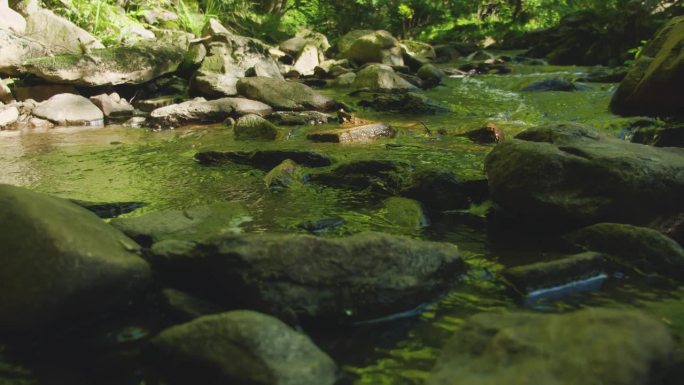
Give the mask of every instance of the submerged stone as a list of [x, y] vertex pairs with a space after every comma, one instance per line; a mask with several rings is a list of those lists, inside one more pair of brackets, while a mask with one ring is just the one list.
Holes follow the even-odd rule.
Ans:
[[369, 107], [381, 111], [392, 111], [410, 114], [432, 114], [448, 112], [450, 111], [449, 107], [435, 101], [424, 95], [412, 92], [407, 93], [393, 94], [375, 94], [368, 98], [364, 98], [357, 103], [363, 107]]
[[299, 317], [333, 321], [348, 321], [372, 319], [409, 310], [433, 299], [451, 286], [467, 268], [453, 244], [422, 241], [400, 236], [369, 232], [338, 239], [330, 239], [307, 235], [263, 234], [223, 235], [195, 243], [170, 240], [155, 244], [152, 249], [156, 268], [167, 281], [179, 286], [200, 290], [215, 299], [234, 306], [242, 306], [275, 314], [294, 313]]
[[223, 384], [234, 383], [268, 385], [334, 385], [336, 378], [336, 364], [305, 335], [292, 329], [276, 318], [267, 315], [245, 310], [239, 310], [213, 315], [203, 316], [185, 324], [177, 325], [163, 331], [152, 340], [151, 348], [159, 367], [166, 376], [182, 383]]
[[136, 210], [145, 206], [145, 202], [95, 202], [72, 199], [70, 199], [71, 202], [92, 212], [101, 218], [113, 218]]
[[211, 236], [216, 234], [241, 232], [240, 225], [251, 220], [248, 212], [241, 204], [223, 202], [209, 205], [190, 208], [183, 210], [171, 210], [154, 212], [135, 217], [114, 219], [109, 223], [123, 232], [145, 247], [150, 246], [154, 243], [166, 239], [194, 239]]
[[664, 324], [636, 311], [591, 308], [566, 314], [502, 313], [484, 313], [473, 316], [460, 326], [459, 331], [447, 342], [426, 385], [485, 385], [518, 384], [571, 385], [590, 384], [637, 385], [658, 383], [664, 372], [673, 362], [673, 356], [676, 346], [668, 329]]
[[287, 159], [290, 159], [301, 165], [308, 167], [324, 167], [332, 164], [332, 159], [327, 155], [312, 151], [300, 150], [260, 150], [248, 152], [231, 152], [209, 151], [198, 152], [194, 157], [200, 164], [207, 165], [219, 165], [228, 162], [245, 164], [264, 169], [269, 170], [276, 166]]
[[530, 92], [553, 91], [562, 91], [566, 92], [579, 91], [590, 89], [590, 87], [577, 84], [566, 79], [560, 78], [548, 78], [550, 79], [545, 79], [534, 82], [521, 90], [524, 92]]

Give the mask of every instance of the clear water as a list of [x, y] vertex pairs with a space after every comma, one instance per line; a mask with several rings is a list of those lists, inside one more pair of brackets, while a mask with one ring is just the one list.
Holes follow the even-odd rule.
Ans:
[[[365, 193], [311, 185], [276, 194], [269, 192], [262, 180], [266, 172], [239, 164], [205, 168], [192, 159], [197, 150], [311, 149], [332, 155], [337, 161], [356, 159], [397, 159], [448, 170], [465, 177], [483, 177], [483, 161], [492, 146], [474, 144], [459, 134], [493, 121], [510, 137], [532, 125], [562, 121], [582, 122], [616, 134], [626, 121], [609, 113], [607, 106], [615, 84], [591, 84], [591, 90], [571, 93], [561, 92], [520, 93], [520, 89], [535, 80], [556, 76], [571, 76], [588, 69], [569, 67], [518, 67], [512, 74], [446, 80], [446, 85], [426, 92], [431, 97], [451, 107], [454, 113], [431, 116], [415, 116], [358, 110], [359, 117], [387, 122], [399, 130], [398, 137], [361, 145], [319, 144], [304, 139], [309, 127], [295, 127], [285, 142], [236, 142], [231, 131], [219, 125], [187, 128], [161, 132], [112, 126], [100, 129], [70, 128], [0, 132], [0, 181], [64, 197], [100, 202], [143, 201], [147, 206], [127, 215], [132, 216], [155, 210], [188, 207], [220, 201], [242, 202], [250, 211], [254, 219], [245, 230], [299, 232], [297, 223], [334, 216], [345, 218], [345, 224], [327, 235], [334, 236], [372, 230], [456, 243], [473, 267], [467, 277], [417, 317], [347, 330], [311, 330], [316, 341], [332, 354], [347, 375], [346, 383], [361, 385], [398, 385], [419, 384], [425, 379], [446, 338], [472, 314], [484, 311], [509, 311], [521, 308], [494, 277], [503, 267], [543, 259], [543, 247], [532, 241], [509, 247], [491, 240], [478, 220], [465, 221], [458, 215], [441, 217], [426, 229], [402, 228], [385, 219], [382, 202]], [[556, 312], [592, 305], [639, 308], [668, 323], [679, 336], [684, 338], [684, 289], [660, 285], [638, 278], [611, 279], [598, 292], [548, 303], [535, 310]], [[37, 355], [31, 366], [47, 384], [69, 383], [74, 385], [93, 383], [129, 385], [145, 383], [143, 371], [128, 344], [112, 343], [110, 351], [52, 363], [52, 355]], [[128, 336], [155, 332], [155, 324], [141, 316], [127, 318], [101, 333]], [[323, 90], [326, 94], [351, 103], [355, 100], [336, 90]], [[134, 328], [141, 324], [144, 332]]]

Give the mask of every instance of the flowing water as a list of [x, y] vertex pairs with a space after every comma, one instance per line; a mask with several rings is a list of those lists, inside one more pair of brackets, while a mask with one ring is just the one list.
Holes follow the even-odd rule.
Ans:
[[[589, 91], [520, 93], [522, 88], [533, 81], [549, 77], [574, 76], [589, 69], [572, 67], [516, 66], [513, 74], [448, 79], [445, 85], [427, 92], [428, 96], [449, 106], [453, 113], [430, 116], [416, 116], [358, 110], [359, 117], [387, 122], [400, 131], [397, 137], [368, 144], [350, 145], [310, 143], [305, 137], [310, 127], [294, 127], [285, 142], [255, 142], [235, 141], [232, 132], [221, 125], [186, 128], [161, 132], [112, 126], [104, 128], [67, 128], [0, 132], [0, 181], [63, 197], [100, 202], [144, 201], [145, 207], [125, 215], [130, 216], [163, 209], [184, 208], [221, 201], [242, 202], [249, 210], [253, 220], [243, 226], [246, 232], [303, 232], [296, 225], [304, 221], [341, 216], [345, 223], [324, 236], [338, 236], [370, 229], [457, 244], [472, 267], [467, 277], [420, 314], [407, 319], [365, 325], [349, 330], [310, 330], [316, 341], [336, 359], [346, 374], [345, 383], [363, 385], [398, 385], [419, 384], [426, 378], [443, 342], [470, 315], [484, 311], [509, 311], [522, 308], [494, 277], [504, 267], [542, 259], [557, 251], [541, 239], [510, 244], [488, 237], [483, 218], [484, 207], [474, 207], [468, 215], [453, 213], [434, 219], [432, 225], [423, 229], [400, 227], [388, 220], [381, 201], [364, 192], [357, 192], [311, 184], [280, 193], [270, 193], [263, 181], [265, 172], [245, 165], [201, 166], [192, 159], [198, 150], [311, 149], [331, 155], [337, 161], [367, 159], [401, 159], [419, 165], [450, 170], [466, 178], [484, 178], [483, 162], [492, 145], [477, 145], [458, 135], [492, 121], [510, 137], [530, 126], [551, 122], [568, 121], [587, 123], [617, 136], [627, 120], [608, 113], [608, 102], [616, 84], [591, 84]], [[136, 385], [147, 383], [144, 366], [139, 363], [129, 341], [155, 333], [160, 325], [145, 319], [146, 315], [128, 316], [93, 333], [102, 337], [111, 353], [104, 353], [60, 356], [54, 352], [29, 354], [28, 366], [47, 384], [101, 384]], [[610, 277], [599, 291], [533, 306], [535, 311], [560, 312], [585, 306], [638, 307], [671, 325], [679, 336], [684, 336], [684, 290], [647, 279]], [[324, 90], [327, 95], [352, 103], [353, 99], [338, 91]]]

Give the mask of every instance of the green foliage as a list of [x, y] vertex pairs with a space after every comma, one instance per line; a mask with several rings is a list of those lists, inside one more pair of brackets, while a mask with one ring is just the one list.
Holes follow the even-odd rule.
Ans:
[[634, 6], [642, 7], [650, 12], [662, 7], [663, 2], [659, 0], [604, 0], [421, 0], [173, 0], [43, 0], [46, 5], [97, 36], [107, 44], [114, 44], [125, 39], [126, 27], [139, 21], [144, 10], [165, 9], [173, 11], [179, 16], [178, 27], [199, 36], [207, 20], [212, 17], [219, 19], [224, 25], [240, 34], [248, 35], [274, 42], [293, 35], [305, 27], [327, 34], [332, 40], [354, 29], [385, 29], [396, 35], [427, 41], [466, 41], [499, 40], [505, 36], [520, 35], [531, 30], [553, 26], [565, 16], [590, 9], [599, 14], [612, 12]]

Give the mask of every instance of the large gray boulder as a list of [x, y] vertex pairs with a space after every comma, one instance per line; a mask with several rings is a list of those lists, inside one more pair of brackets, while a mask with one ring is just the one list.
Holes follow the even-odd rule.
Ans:
[[184, 59], [185, 50], [179, 48], [172, 45], [142, 44], [101, 49], [94, 49], [87, 54], [77, 53], [68, 53], [31, 59], [24, 64], [25, 71], [52, 82], [90, 87], [118, 85], [125, 84], [141, 84], [175, 71]]
[[152, 349], [162, 370], [169, 376], [184, 383], [224, 384], [285, 385], [334, 385], [336, 378], [336, 364], [306, 336], [294, 330], [276, 318], [248, 310], [239, 310], [219, 314], [204, 316], [187, 323], [175, 326], [165, 330], [152, 340]]
[[88, 99], [79, 95], [65, 93], [56, 95], [43, 102], [33, 109], [32, 114], [36, 116], [50, 121], [58, 125], [67, 126], [76, 126], [87, 125], [98, 126], [104, 124], [104, 115], [102, 111]]
[[198, 242], [166, 241], [155, 244], [151, 251], [159, 271], [166, 280], [185, 287], [195, 282], [195, 288], [214, 295], [216, 300], [277, 314], [287, 314], [335, 321], [372, 319], [410, 310], [437, 297], [451, 286], [465, 270], [465, 265], [459, 254], [457, 247], [452, 244], [422, 241], [400, 236], [369, 232], [338, 239], [329, 239], [306, 235], [262, 234], [224, 235]]
[[196, 98], [192, 100], [155, 109], [149, 116], [148, 122], [151, 126], [159, 128], [166, 128], [175, 127], [192, 124], [205, 124], [221, 122], [229, 117], [237, 117], [248, 114], [267, 114], [272, 111], [271, 107], [258, 101], [241, 98], [233, 98], [228, 97], [219, 99], [208, 101], [203, 98]]
[[252, 75], [282, 79], [279, 67], [269, 54], [267, 46], [259, 40], [236, 35], [224, 34], [224, 38], [219, 41], [214, 41], [209, 44], [208, 53], [200, 67], [192, 77], [190, 87], [193, 94], [211, 97], [230, 96], [238, 94], [236, 87], [238, 79], [245, 77], [252, 71]]
[[9, 7], [5, 0], [4, 4], [0, 3], [0, 29], [4, 30], [8, 30], [18, 34], [23, 34], [26, 29], [26, 21], [23, 16], [15, 11]]
[[658, 31], [654, 38], [643, 50], [639, 59], [631, 69], [614, 94], [610, 106], [612, 111], [624, 115], [684, 115], [684, 99], [681, 94], [684, 87], [684, 52], [681, 48], [684, 41], [684, 15], [673, 19]]
[[381, 64], [371, 64], [359, 71], [352, 84], [352, 88], [356, 90], [366, 90], [376, 92], [388, 92], [386, 93], [413, 91], [420, 89], [407, 81], [396, 73], [390, 66]]
[[324, 53], [326, 51], [331, 47], [326, 36], [322, 34], [305, 29], [298, 32], [294, 37], [283, 42], [279, 46], [280, 50], [295, 57], [299, 56], [307, 45], [312, 45], [319, 51]]
[[570, 227], [601, 222], [622, 222], [636, 224], [645, 224], [661, 215], [671, 215], [684, 210], [684, 150], [676, 148], [656, 148], [607, 137], [589, 127], [577, 124], [554, 124], [528, 129], [512, 139], [496, 146], [486, 159], [485, 164], [492, 199], [505, 210], [521, 219], [546, 226]]
[[25, 332], [40, 332], [42, 328], [51, 324], [79, 319], [96, 318], [100, 316], [100, 312], [110, 310], [112, 306], [124, 303], [150, 281], [149, 265], [135, 253], [139, 246], [119, 231], [105, 223], [93, 213], [68, 201], [8, 185], [0, 185], [0, 302], [0, 334], [6, 335]]
[[331, 111], [337, 107], [337, 103], [333, 100], [320, 94], [304, 84], [266, 77], [241, 78], [237, 83], [237, 89], [240, 95], [252, 99], [258, 100], [271, 106], [276, 110], [307, 111], [307, 110], [326, 111]]
[[338, 45], [342, 57], [349, 59], [361, 64], [368, 63], [380, 63], [390, 65], [404, 65], [401, 49], [398, 41], [387, 31], [380, 30], [378, 31], [373, 31], [363, 34], [358, 31], [352, 31], [343, 37]]
[[45, 9], [39, 9], [27, 15], [26, 20], [27, 24], [25, 34], [38, 40], [45, 45], [49, 47], [56, 47], [56, 51], [63, 52], [82, 53], [84, 48], [93, 49], [104, 48], [104, 45], [89, 33], [66, 19], [53, 13], [52, 11]]
[[664, 324], [641, 313], [633, 311], [591, 308], [568, 314], [489, 313], [478, 314], [465, 322], [451, 340], [447, 342], [436, 365], [427, 381], [426, 385], [490, 385], [513, 384], [576, 385], [597, 384], [626, 385], [642, 385], [659, 383], [663, 372], [671, 365], [676, 346], [668, 329]]
[[36, 40], [25, 36], [20, 35], [10, 30], [0, 28], [0, 52], [3, 52], [0, 56], [0, 73], [4, 73], [12, 75], [19, 75], [24, 61], [30, 58], [44, 56], [51, 52], [50, 48]]

